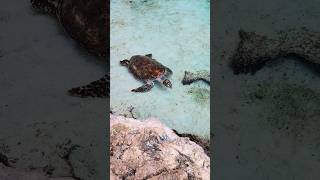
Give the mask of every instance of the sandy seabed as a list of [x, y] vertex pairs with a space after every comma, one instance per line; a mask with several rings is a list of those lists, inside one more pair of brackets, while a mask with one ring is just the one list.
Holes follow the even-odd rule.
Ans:
[[[112, 112], [124, 115], [132, 113], [136, 118], [144, 119], [150, 117], [157, 117], [162, 120], [168, 126], [175, 129], [179, 132], [196, 134], [208, 138], [210, 130], [210, 88], [206, 83], [200, 82], [195, 83], [188, 86], [183, 86], [181, 82], [184, 75], [184, 71], [210, 70], [210, 12], [209, 1], [205, 0], [196, 1], [198, 0], [183, 1], [179, 0], [157, 1], [153, 0], [149, 1], [124, 1], [111, 0], [111, 67], [110, 71], [111, 81], [111, 98], [110, 102]], [[143, 55], [153, 53], [153, 58], [157, 60], [172, 70], [173, 74], [170, 79], [173, 85], [173, 89], [167, 89], [158, 84], [149, 92], [145, 93], [134, 93], [130, 90], [142, 86], [142, 82], [137, 81], [129, 72], [127, 68], [120, 66], [119, 61], [124, 59], [128, 59], [132, 56], [138, 54]]]

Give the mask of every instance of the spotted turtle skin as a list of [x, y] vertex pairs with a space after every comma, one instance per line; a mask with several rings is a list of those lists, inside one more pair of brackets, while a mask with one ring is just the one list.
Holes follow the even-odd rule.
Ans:
[[143, 81], [145, 84], [142, 86], [138, 88], [131, 90], [134, 92], [146, 92], [150, 90], [154, 85], [154, 81], [158, 81], [165, 86], [169, 88], [172, 88], [172, 84], [168, 78], [172, 75], [172, 70], [162, 64], [156, 60], [152, 58], [152, 54], [148, 54], [146, 55], [136, 55], [131, 57], [130, 60], [124, 60], [120, 61], [120, 64], [126, 66], [136, 79]]
[[[80, 46], [84, 47], [87, 51], [103, 60], [109, 61], [109, 0], [31, 0], [32, 7], [39, 12], [49, 14], [57, 18], [60, 23], [68, 35], [77, 42]], [[109, 75], [107, 74], [99, 80], [94, 81], [90, 84], [74, 88], [68, 91], [70, 95], [80, 97], [109, 97]]]

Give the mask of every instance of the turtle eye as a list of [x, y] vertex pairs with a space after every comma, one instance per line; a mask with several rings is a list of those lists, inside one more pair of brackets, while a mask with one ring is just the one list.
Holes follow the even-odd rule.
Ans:
[[172, 88], [172, 86], [171, 82], [167, 79], [163, 81], [163, 83], [166, 87], [171, 88]]

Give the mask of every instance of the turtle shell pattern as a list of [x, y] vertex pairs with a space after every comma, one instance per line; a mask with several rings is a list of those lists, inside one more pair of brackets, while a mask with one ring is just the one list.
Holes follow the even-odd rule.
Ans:
[[166, 67], [160, 63], [153, 59], [147, 56], [145, 56], [137, 55], [130, 58], [130, 61], [128, 67], [131, 73], [138, 79], [146, 81], [147, 80], [152, 80], [157, 78], [162, 75], [165, 75], [167, 67]]
[[109, 0], [30, 0], [33, 7], [40, 12], [50, 14], [58, 18], [60, 23], [71, 37], [84, 47], [89, 51], [97, 55], [102, 56], [107, 56], [109, 44], [109, 32]]
[[109, 16], [107, 11], [109, 8], [109, 2], [106, 0], [63, 0], [59, 5], [57, 14], [60, 22], [63, 26], [69, 35], [88, 50], [93, 53], [97, 55], [106, 57], [108, 52], [109, 35], [108, 31], [109, 23]]

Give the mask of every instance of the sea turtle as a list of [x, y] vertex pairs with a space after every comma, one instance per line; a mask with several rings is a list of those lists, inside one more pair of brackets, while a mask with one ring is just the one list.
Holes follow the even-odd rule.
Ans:
[[150, 90], [154, 87], [154, 81], [157, 81], [161, 83], [165, 86], [172, 89], [172, 85], [168, 77], [172, 74], [172, 70], [171, 70], [154, 59], [152, 59], [152, 54], [148, 54], [144, 56], [142, 55], [136, 55], [131, 57], [130, 60], [125, 59], [121, 61], [120, 62], [121, 65], [128, 67], [129, 71], [134, 75], [134, 77], [140, 80], [144, 81], [145, 84], [140, 87], [130, 90], [133, 92], [146, 92]]
[[[109, 0], [38, 0], [31, 0], [32, 7], [39, 12], [52, 15], [57, 18], [65, 30], [75, 41], [86, 49], [91, 53], [105, 60], [109, 61], [109, 25]], [[109, 75], [107, 74], [102, 78], [87, 85], [70, 89], [69, 93], [74, 96], [87, 97], [105, 97], [109, 96]]]

